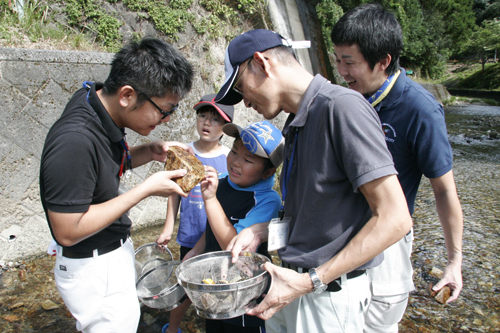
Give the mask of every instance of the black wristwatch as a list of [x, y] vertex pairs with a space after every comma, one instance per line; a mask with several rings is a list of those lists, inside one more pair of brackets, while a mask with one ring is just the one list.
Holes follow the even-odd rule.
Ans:
[[318, 294], [323, 292], [324, 291], [328, 288], [328, 285], [323, 283], [319, 278], [318, 273], [317, 275], [316, 270], [315, 268], [311, 268], [308, 272], [311, 279], [313, 283], [313, 291]]

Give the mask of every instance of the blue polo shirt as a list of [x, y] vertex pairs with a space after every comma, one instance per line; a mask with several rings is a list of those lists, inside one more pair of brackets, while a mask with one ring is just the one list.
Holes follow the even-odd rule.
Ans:
[[436, 101], [432, 94], [406, 76], [406, 72], [403, 68], [400, 75], [389, 93], [375, 108], [379, 116], [385, 136], [387, 146], [392, 155], [399, 179], [407, 201], [410, 212], [413, 215], [415, 199], [421, 179], [422, 174], [429, 178], [437, 178], [452, 170], [452, 163], [453, 159], [452, 150], [448, 139], [443, 106]]

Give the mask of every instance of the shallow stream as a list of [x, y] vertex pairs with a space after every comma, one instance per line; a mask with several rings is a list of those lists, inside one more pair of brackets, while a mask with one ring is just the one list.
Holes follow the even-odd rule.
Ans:
[[[500, 332], [500, 162], [500, 107], [476, 106], [447, 106], [446, 115], [450, 140], [454, 153], [454, 174], [464, 214], [463, 263], [463, 290], [458, 300], [448, 305], [442, 305], [429, 296], [428, 286], [438, 280], [430, 273], [444, 269], [447, 257], [442, 230], [437, 216], [433, 194], [428, 180], [424, 178], [415, 204], [414, 222], [415, 239], [412, 257], [416, 290], [411, 295], [408, 307], [400, 326], [400, 332]], [[44, 256], [38, 259], [22, 262], [0, 272], [0, 332], [76, 332], [75, 321], [67, 310], [58, 294], [51, 271], [55, 261], [53, 257]], [[168, 322], [168, 312], [143, 307], [138, 333], [160, 332], [164, 324]], [[197, 316], [195, 309], [191, 307], [181, 325], [182, 333], [204, 333], [204, 320]], [[135, 247], [155, 241], [161, 226], [132, 231]], [[179, 246], [172, 241], [170, 248], [178, 260]], [[280, 259], [274, 257], [275, 264]]]

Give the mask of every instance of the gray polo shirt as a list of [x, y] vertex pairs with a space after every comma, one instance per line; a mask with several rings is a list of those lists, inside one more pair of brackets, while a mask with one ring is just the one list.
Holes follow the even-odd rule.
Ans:
[[[291, 217], [288, 243], [287, 247], [279, 251], [280, 258], [285, 262], [299, 267], [310, 268], [319, 266], [337, 254], [356, 234], [366, 223], [372, 214], [366, 199], [358, 188], [364, 184], [387, 175], [397, 174], [390, 154], [387, 148], [378, 115], [360, 93], [331, 83], [321, 76], [316, 75], [307, 90], [296, 115], [291, 114], [287, 120], [284, 131], [286, 140], [285, 155], [289, 160], [294, 149], [292, 165], [286, 189], [285, 216]], [[363, 269], [376, 266], [384, 259], [382, 254], [359, 268]], [[280, 181], [285, 182], [284, 176], [285, 166]]]

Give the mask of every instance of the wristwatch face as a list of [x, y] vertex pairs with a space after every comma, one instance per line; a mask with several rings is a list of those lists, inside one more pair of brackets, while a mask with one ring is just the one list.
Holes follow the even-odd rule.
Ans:
[[316, 293], [320, 293], [324, 291], [328, 288], [328, 285], [323, 283], [319, 278], [315, 270], [315, 268], [313, 268], [309, 270], [309, 274], [311, 279], [313, 283], [313, 291]]

